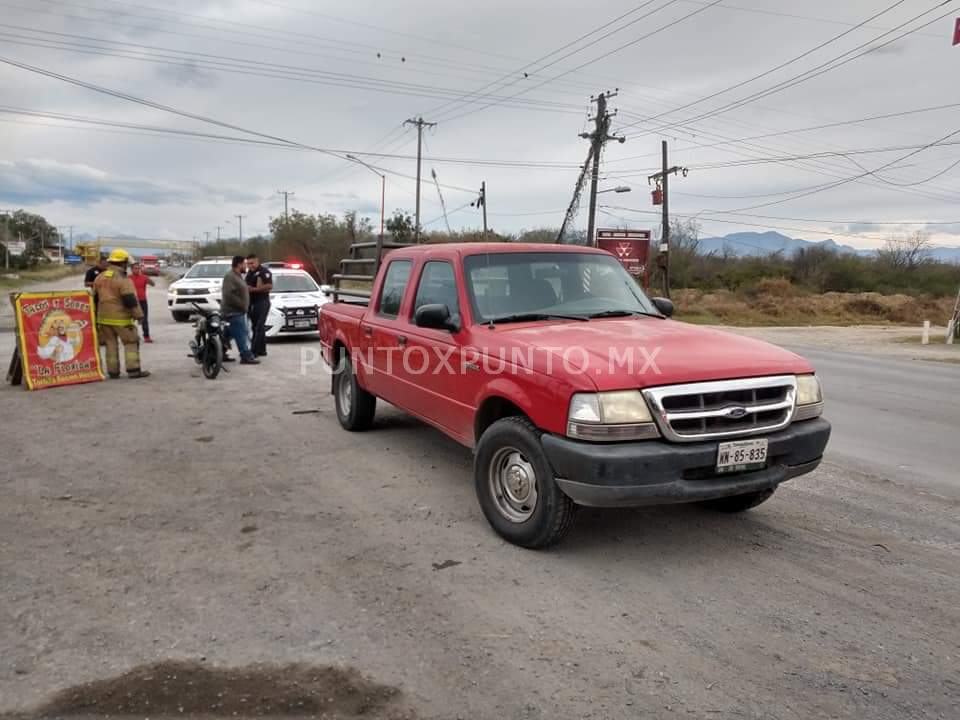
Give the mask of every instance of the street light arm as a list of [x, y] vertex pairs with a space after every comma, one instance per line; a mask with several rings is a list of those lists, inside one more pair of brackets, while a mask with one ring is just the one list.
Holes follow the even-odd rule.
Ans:
[[383, 179], [385, 179], [385, 175], [364, 161], [352, 155], [348, 154], [345, 157], [361, 165]]

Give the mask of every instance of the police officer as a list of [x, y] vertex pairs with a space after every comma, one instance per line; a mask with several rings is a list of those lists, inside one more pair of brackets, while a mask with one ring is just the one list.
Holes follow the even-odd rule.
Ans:
[[270, 292], [272, 288], [272, 274], [269, 269], [261, 264], [258, 257], [255, 253], [250, 253], [246, 259], [248, 271], [245, 278], [250, 294], [250, 300], [249, 317], [252, 329], [251, 350], [256, 357], [267, 356], [265, 326], [270, 307]]
[[99, 300], [97, 308], [97, 331], [105, 346], [106, 363], [109, 376], [114, 379], [120, 377], [119, 342], [124, 346], [125, 367], [129, 378], [145, 378], [151, 374], [140, 368], [139, 337], [135, 322], [144, 317], [133, 284], [125, 273], [131, 256], [124, 250], [119, 248], [112, 251], [107, 259], [107, 269], [98, 275], [94, 283], [94, 291]]

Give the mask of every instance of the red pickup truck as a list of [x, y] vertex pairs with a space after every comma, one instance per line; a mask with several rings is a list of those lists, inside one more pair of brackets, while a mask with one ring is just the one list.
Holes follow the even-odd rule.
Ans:
[[506, 539], [523, 547], [544, 547], [559, 541], [571, 527], [577, 506], [627, 506], [696, 502], [724, 512], [744, 511], [769, 499], [781, 482], [814, 470], [820, 462], [830, 434], [819, 382], [810, 363], [797, 355], [764, 342], [671, 320], [672, 304], [664, 298], [648, 298], [612, 254], [592, 248], [542, 244], [474, 243], [413, 246], [390, 251], [377, 273], [367, 306], [336, 301], [321, 306], [319, 325], [325, 360], [334, 368], [332, 387], [338, 419], [345, 430], [358, 431], [371, 427], [377, 397], [413, 415], [474, 450], [474, 483], [482, 511], [493, 528]]

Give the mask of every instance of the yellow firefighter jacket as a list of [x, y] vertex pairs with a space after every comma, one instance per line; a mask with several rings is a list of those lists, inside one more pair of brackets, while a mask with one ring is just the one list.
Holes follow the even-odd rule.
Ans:
[[109, 264], [107, 269], [96, 278], [94, 285], [94, 292], [98, 299], [97, 312], [97, 320], [98, 324], [120, 327], [131, 326], [135, 325], [135, 321], [143, 317], [142, 310], [137, 300], [135, 288], [131, 280], [127, 276], [122, 266]]

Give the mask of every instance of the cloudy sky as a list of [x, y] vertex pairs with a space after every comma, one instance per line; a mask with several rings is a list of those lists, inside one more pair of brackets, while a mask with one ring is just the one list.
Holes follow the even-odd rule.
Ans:
[[[588, 145], [582, 138], [592, 94], [616, 88], [614, 129], [628, 138], [606, 148], [601, 188], [630, 185], [631, 193], [602, 195], [601, 225], [657, 226], [646, 178], [659, 164], [661, 138], [671, 143], [671, 162], [689, 167], [689, 174], [672, 182], [671, 209], [681, 216], [697, 216], [704, 236], [773, 228], [793, 236], [871, 247], [893, 232], [925, 228], [939, 245], [960, 245], [960, 198], [960, 47], [950, 47], [959, 0], [805, 0], [603, 0], [489, 0], [485, 3], [430, 0], [137, 0], [0, 0], [0, 58], [34, 69], [0, 63], [0, 209], [24, 207], [76, 232], [178, 238], [237, 235], [235, 215], [244, 215], [244, 236], [265, 231], [270, 217], [283, 212], [278, 189], [295, 192], [290, 205], [307, 213], [357, 211], [379, 221], [380, 180], [372, 171], [342, 158], [349, 152], [386, 172], [386, 211], [414, 209], [416, 132], [402, 121], [418, 116], [438, 124], [424, 133], [423, 222], [431, 229], [445, 226], [432, 171], [436, 172], [453, 228], [480, 226], [479, 212], [468, 205], [485, 180], [492, 228], [506, 231], [560, 224]], [[150, 102], [145, 105], [41, 74], [40, 70]]]

